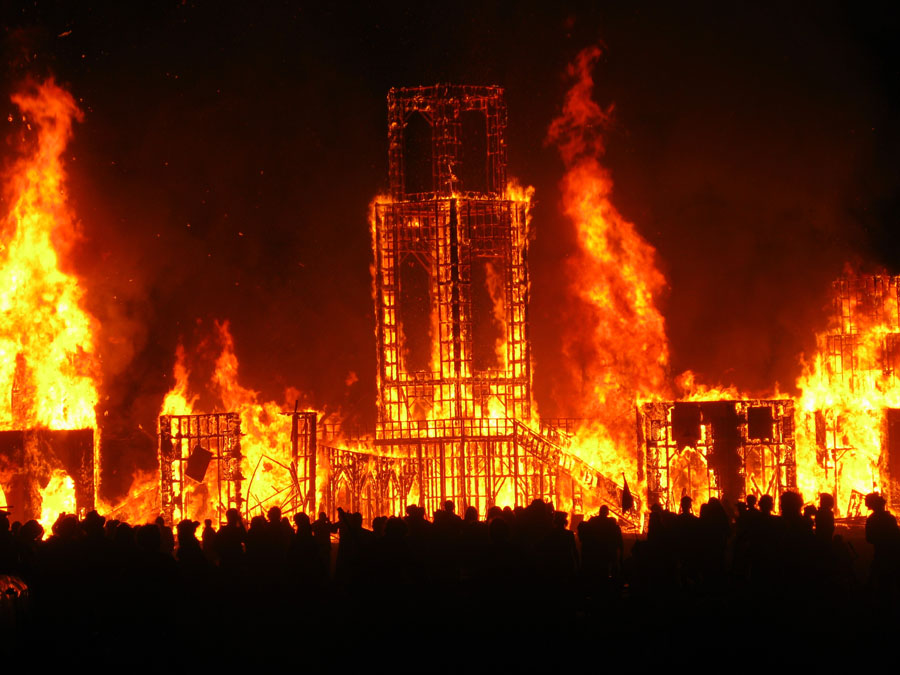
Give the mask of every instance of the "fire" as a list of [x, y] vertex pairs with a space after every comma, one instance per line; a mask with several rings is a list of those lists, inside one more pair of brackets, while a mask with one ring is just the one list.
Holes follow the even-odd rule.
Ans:
[[[58, 429], [97, 428], [96, 416], [98, 363], [95, 348], [95, 320], [83, 309], [84, 293], [75, 276], [60, 267], [79, 235], [78, 222], [68, 203], [65, 185], [66, 174], [62, 155], [72, 135], [73, 122], [83, 117], [72, 96], [51, 79], [41, 84], [31, 83], [13, 97], [29, 132], [20, 140], [30, 153], [16, 160], [5, 177], [6, 199], [11, 206], [3, 222], [3, 243], [0, 247], [0, 363], [0, 401], [0, 429]], [[63, 480], [55, 469], [43, 493], [44, 504], [42, 522], [46, 530], [56, 517], [51, 511], [62, 508], [74, 512], [73, 480]], [[95, 438], [95, 486], [98, 467]]]
[[198, 399], [197, 395], [190, 396], [188, 392], [188, 377], [189, 373], [186, 364], [185, 349], [180, 343], [176, 348], [176, 359], [173, 371], [173, 375], [175, 379], [175, 385], [166, 395], [162, 403], [161, 415], [181, 415], [192, 414]]
[[[241, 472], [245, 480], [246, 516], [263, 515], [273, 506], [285, 507], [286, 490], [291, 484], [290, 453], [291, 417], [282, 413], [285, 409], [292, 408], [301, 399], [298, 391], [290, 389], [286, 392], [286, 402], [283, 406], [271, 401], [262, 401], [258, 393], [239, 384], [239, 365], [229, 321], [215, 323], [215, 339], [220, 348], [208, 390], [225, 410], [240, 413], [242, 425], [242, 455]], [[160, 415], [185, 415], [202, 413], [197, 407], [199, 395], [190, 393], [189, 382], [190, 373], [183, 346], [178, 345], [174, 370], [175, 385], [165, 397]], [[204, 519], [221, 517], [202, 484], [187, 478], [185, 490], [186, 513], [176, 514], [176, 520], [183, 518]]]
[[592, 99], [593, 83], [592, 71], [602, 52], [596, 46], [582, 51], [567, 72], [575, 81], [566, 97], [562, 113], [551, 125], [547, 139], [557, 147], [567, 170], [561, 184], [564, 213], [574, 222], [580, 249], [568, 269], [574, 298], [572, 324], [581, 330], [564, 335], [564, 354], [574, 382], [581, 382], [580, 396], [575, 397], [575, 414], [588, 420], [578, 431], [573, 446], [579, 456], [613, 476], [625, 473], [636, 485], [636, 458], [634, 434], [634, 407], [636, 400], [667, 395], [667, 369], [669, 357], [664, 319], [656, 304], [667, 282], [655, 264], [656, 251], [617, 210], [611, 200], [613, 184], [608, 170], [599, 162], [605, 150], [601, 132], [607, 125], [613, 108], [603, 109]]
[[125, 499], [114, 506], [110, 505], [104, 512], [107, 518], [114, 519], [134, 524], [152, 522], [160, 513], [160, 491], [158, 471], [138, 471], [134, 475]]
[[[435, 388], [433, 402], [415, 418], [399, 400], [397, 389], [388, 389], [393, 417], [388, 422], [405, 424], [413, 421], [434, 422], [471, 415], [473, 419], [484, 421], [483, 427], [488, 434], [496, 425], [491, 423], [509, 418], [510, 412], [496, 396], [490, 396], [482, 400], [474, 396], [469, 384], [461, 382], [458, 389], [450, 381]], [[485, 266], [487, 291], [492, 304], [492, 320], [497, 329], [497, 338], [494, 345], [495, 369], [499, 372], [510, 372], [510, 361], [520, 365], [526, 361], [524, 341], [515, 341], [510, 347], [505, 290], [504, 270], [499, 267], [502, 263], [487, 262]], [[522, 186], [514, 177], [506, 185], [502, 196], [523, 216], [520, 224], [512, 230], [514, 250], [524, 245], [529, 235], [535, 189], [530, 186]], [[388, 379], [394, 379], [401, 370], [411, 370], [408, 363], [409, 355], [405, 327], [401, 324], [393, 331], [387, 331], [385, 348], [382, 358], [391, 359], [385, 364]], [[440, 333], [439, 299], [432, 297], [429, 315], [430, 363], [431, 375], [438, 378], [442, 372], [442, 345], [438, 337]], [[390, 195], [383, 194], [375, 197], [369, 206], [369, 223], [373, 248], [377, 248], [377, 207], [395, 203]], [[435, 426], [422, 426], [419, 432], [422, 437], [438, 438], [440, 434]], [[386, 289], [382, 293], [381, 304], [385, 307], [394, 308], [397, 301]], [[531, 418], [522, 421], [539, 428], [536, 403], [530, 400]], [[373, 299], [378, 296], [377, 272], [374, 264], [370, 269], [373, 281], [372, 289]], [[472, 377], [470, 361], [464, 361], [460, 375], [464, 379]], [[423, 223], [413, 218], [406, 225], [420, 229]], [[440, 274], [434, 261], [429, 273], [436, 278]], [[466, 400], [474, 400], [472, 410], [464, 413]], [[454, 199], [464, 199], [465, 195], [454, 192], [449, 196]], [[522, 365], [513, 369], [515, 376], [522, 376]], [[521, 293], [518, 285], [513, 283], [514, 293]], [[394, 342], [400, 347], [396, 352], [390, 348]], [[400, 364], [394, 361], [395, 354], [400, 357]], [[384, 389], [379, 385], [379, 397]], [[513, 304], [522, 298], [515, 297]], [[380, 408], [385, 402], [379, 401]]]
[[678, 400], [688, 401], [740, 400], [748, 397], [738, 391], [736, 387], [718, 385], [712, 386], [699, 382], [694, 372], [686, 370], [674, 379], [677, 390], [681, 393]]
[[834, 493], [838, 510], [845, 514], [869, 492], [886, 490], [890, 487], [883, 472], [887, 465], [886, 441], [889, 434], [887, 416], [892, 409], [900, 408], [900, 384], [894, 374], [895, 351], [900, 331], [897, 279], [883, 275], [860, 275], [848, 270], [844, 278], [835, 283], [833, 289], [833, 311], [826, 331], [817, 335], [817, 353], [803, 364], [804, 370], [796, 385], [803, 391], [798, 401], [798, 425], [804, 463], [802, 472], [809, 490]]
[[[677, 415], [665, 403], [721, 402], [703, 407], [703, 435], [680, 437], [666, 447], [666, 479], [697, 494], [727, 489], [709, 479], [728, 450], [741, 463], [739, 491], [729, 483], [729, 494], [738, 498], [756, 477], [749, 468], [754, 461], [765, 479], [753, 484], [752, 491], [798, 489], [811, 498], [818, 491], [833, 492], [844, 514], [865, 492], [883, 488], [885, 410], [900, 409], [900, 390], [885, 358], [900, 341], [900, 321], [860, 321], [848, 329], [841, 311], [798, 380], [798, 399], [775, 391], [764, 400], [724, 385], [706, 386], [690, 370], [671, 379], [665, 321], [658, 304], [668, 282], [656, 266], [656, 250], [613, 205], [611, 173], [602, 164], [605, 130], [614, 111], [593, 101], [593, 70], [602, 52], [596, 47], [584, 50], [568, 70], [573, 84], [546, 140], [557, 147], [566, 170], [561, 183], [562, 211], [574, 224], [578, 248], [566, 271], [572, 300], [563, 350], [570, 381], [581, 384], [565, 404], [582, 421], [574, 433], [541, 423], [530, 382], [531, 355], [525, 320], [529, 286], [526, 264], [533, 190], [497, 177], [490, 190], [461, 191], [452, 170], [432, 192], [406, 193], [398, 171], [392, 173], [392, 194], [377, 196], [370, 205], [370, 224], [376, 260], [372, 267], [379, 359], [379, 423], [371, 453], [357, 452], [357, 460], [374, 473], [388, 459], [404, 459], [412, 446], [432, 452], [422, 440], [446, 441], [440, 451], [463, 454], [496, 443], [522, 444], [523, 456], [558, 465], [607, 502], [626, 481], [638, 496], [645, 486], [635, 426], [636, 406], [664, 411], [648, 427], [665, 436]], [[206, 391], [222, 409], [241, 415], [241, 474], [235, 479], [247, 517], [264, 513], [273, 505], [283, 506], [297, 474], [290, 450], [298, 432], [286, 410], [298, 409], [300, 395], [290, 390], [283, 404], [263, 400], [260, 394], [239, 384], [239, 364], [228, 322], [216, 323], [215, 340], [220, 347]], [[45, 387], [32, 357], [34, 332], [2, 349], [16, 405], [10, 409], [8, 425], [96, 425], [92, 417], [82, 420], [72, 402], [88, 402], [91, 416], [96, 397], [80, 397], [74, 383], [58, 392]], [[221, 517], [224, 505], [213, 498], [213, 488], [188, 476], [181, 455], [172, 470], [184, 497], [184, 508], [175, 518]], [[58, 379], [65, 366], [91, 384], [91, 319], [84, 313], [69, 334], [77, 348], [62, 345], [63, 359], [50, 360]], [[191, 387], [188, 354], [179, 345], [174, 370], [175, 385], [162, 402], [162, 415], [198, 415], [200, 396]], [[488, 320], [497, 331], [492, 365], [475, 346], [472, 289], [477, 265], [493, 310]], [[478, 498], [512, 502], [518, 498], [512, 479], [488, 496], [488, 479], [469, 468], [447, 462], [442, 466]], [[56, 268], [56, 253], [43, 226], [55, 273], [69, 282], [56, 295], [37, 289], [41, 301], [51, 297], [51, 319], [79, 306], [78, 285]], [[413, 303], [425, 321], [407, 326], [397, 318], [403, 289], [421, 292], [415, 272], [429, 276], [428, 307]], [[503, 224], [506, 250], [475, 247], [455, 229], [462, 222], [485, 241], [492, 238], [487, 223]], [[853, 339], [850, 371], [834, 350], [834, 335]], [[429, 331], [430, 353], [413, 355], [415, 330]], [[357, 490], [365, 483], [351, 457], [344, 469]], [[61, 415], [46, 414], [35, 402], [62, 399]], [[53, 227], [74, 233], [73, 221], [53, 215]], [[885, 315], [899, 317], [896, 292], [886, 300]], [[415, 485], [399, 496], [415, 502], [424, 486]], [[10, 288], [27, 275], [3, 270]], [[402, 287], [399, 271], [408, 261], [414, 270]], [[770, 416], [770, 435], [748, 429], [766, 427], [760, 411]], [[321, 496], [330, 466], [316, 476]], [[467, 103], [474, 90], [451, 87]], [[407, 474], [398, 475], [392, 489], [399, 493]], [[455, 164], [446, 157], [433, 165], [442, 170]], [[53, 490], [64, 490], [64, 482], [54, 473]], [[525, 469], [525, 459], [516, 459], [513, 475]], [[598, 506], [585, 494], [586, 512]], [[149, 479], [135, 482], [137, 492]], [[373, 439], [355, 439], [360, 447]]]
[[54, 470], [47, 486], [42, 492], [42, 511], [39, 521], [47, 533], [61, 513], [74, 513], [76, 508], [74, 491], [75, 487], [73, 479], [62, 470]]

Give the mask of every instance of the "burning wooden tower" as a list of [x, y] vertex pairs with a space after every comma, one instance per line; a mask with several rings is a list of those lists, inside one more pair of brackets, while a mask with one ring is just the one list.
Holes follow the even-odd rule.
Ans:
[[528, 199], [506, 185], [506, 105], [500, 87], [439, 85], [391, 90], [388, 97], [390, 196], [376, 200], [373, 217], [378, 365], [378, 425], [367, 453], [328, 448], [329, 476], [325, 507], [333, 510], [338, 504], [372, 515], [400, 512], [408, 502], [418, 503], [430, 513], [450, 499], [459, 511], [473, 505], [483, 515], [491, 505], [524, 505], [535, 499], [550, 499], [559, 507], [580, 511], [585, 490], [616, 506], [621, 503], [621, 489], [566, 451], [565, 421], [544, 425], [532, 419], [531, 356], [528, 328]]
[[454, 437], [494, 435], [495, 420], [506, 418], [530, 419], [531, 382], [530, 351], [527, 330], [527, 201], [506, 194], [506, 108], [499, 87], [439, 87], [393, 90], [389, 96], [390, 200], [375, 203], [376, 304], [379, 363], [379, 438], [418, 437], [420, 429], [437, 432]]
[[375, 275], [379, 384], [377, 443], [395, 449], [414, 448], [416, 453], [437, 460], [425, 491], [436, 505], [445, 498], [484, 507], [494, 503], [506, 477], [514, 494], [527, 498], [552, 496], [552, 477], [539, 467], [522, 467], [524, 480], [513, 486], [518, 459], [501, 437], [512, 433], [511, 420], [530, 418], [531, 382], [530, 350], [527, 332], [527, 201], [506, 195], [506, 108], [501, 88], [438, 86], [390, 91], [389, 100], [390, 199], [375, 203]]

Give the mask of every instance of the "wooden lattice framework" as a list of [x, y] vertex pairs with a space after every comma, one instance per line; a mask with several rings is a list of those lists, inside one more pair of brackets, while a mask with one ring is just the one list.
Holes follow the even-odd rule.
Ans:
[[[230, 508], [243, 509], [244, 499], [242, 491], [241, 453], [241, 420], [239, 412], [186, 415], [164, 415], [159, 417], [159, 435], [160, 502], [163, 517], [169, 525], [187, 516], [187, 500], [192, 497], [204, 503], [191, 509], [191, 518], [201, 513], [217, 522], [223, 522], [225, 511]], [[212, 473], [207, 470], [203, 481], [193, 480], [184, 473], [191, 454], [198, 448], [210, 453]]]
[[[573, 511], [581, 511], [586, 489], [618, 509], [623, 490], [567, 451], [568, 438], [555, 427], [531, 430], [531, 355], [528, 328], [528, 202], [510, 194], [506, 184], [506, 107], [501, 88], [442, 85], [392, 90], [388, 96], [390, 196], [375, 202], [373, 227], [378, 378], [378, 421], [373, 438], [356, 450], [328, 449], [329, 476], [326, 501], [332, 516], [338, 505], [372, 515], [402, 512], [409, 500], [431, 512], [450, 499], [459, 511], [474, 505], [482, 515], [493, 505], [523, 505], [540, 498]], [[430, 315], [427, 359], [412, 358], [413, 324], [424, 313]], [[479, 358], [479, 331], [490, 321], [500, 325], [495, 358]], [[491, 317], [479, 313], [477, 299], [484, 298], [483, 282], [490, 284]], [[412, 287], [428, 300], [411, 307]], [[416, 288], [412, 270], [425, 280]]]
[[[246, 483], [245, 518], [248, 522], [254, 516], [266, 516], [272, 507], [278, 507], [284, 517], [291, 517], [298, 512], [315, 513], [317, 505], [316, 478], [317, 474], [318, 416], [315, 411], [296, 411], [281, 413], [291, 418], [289, 457], [276, 453], [261, 454], [254, 465], [248, 467], [249, 475]], [[283, 477], [282, 481], [273, 485], [257, 480], [261, 466], [277, 467]]]
[[[660, 504], [665, 508], [676, 509], [682, 496], [690, 496], [700, 504], [712, 497], [725, 498], [732, 503], [750, 494], [779, 496], [784, 490], [795, 490], [797, 486], [794, 426], [794, 404], [791, 399], [778, 400], [734, 400], [691, 402], [664, 401], [644, 404], [638, 411], [639, 446], [643, 454], [649, 505]], [[757, 415], [767, 420], [756, 431], [750, 419]]]
[[94, 430], [88, 428], [72, 430], [33, 429], [0, 431], [0, 478], [8, 503], [0, 506], [11, 514], [13, 519], [22, 522], [41, 517], [42, 508], [40, 492], [54, 470], [63, 470], [72, 480], [74, 485], [75, 511], [82, 517], [95, 507], [96, 476], [95, 457], [96, 452]]
[[[536, 499], [550, 501], [559, 508], [575, 513], [584, 513], [584, 506], [606, 503], [615, 514], [627, 520], [634, 518], [634, 513], [622, 513], [623, 489], [566, 450], [574, 420], [556, 419], [536, 431], [516, 420], [495, 420], [490, 435], [450, 435], [448, 427], [440, 421], [418, 425], [405, 438], [372, 440], [367, 449], [341, 449], [325, 445], [320, 455], [328, 464], [328, 479], [325, 491], [325, 510], [333, 519], [337, 514], [337, 507], [362, 513], [367, 520], [377, 515], [401, 515], [409, 503], [423, 507], [429, 514], [439, 509], [444, 501], [451, 500], [459, 513], [472, 505], [483, 516], [491, 506], [525, 505]], [[635, 513], [640, 511], [641, 500], [635, 495]], [[476, 431], [477, 427], [462, 426], [463, 431]]]
[[[824, 356], [822, 364], [825, 380], [835, 388], [849, 393], [851, 397], [867, 398], [869, 393], [897, 388], [900, 363], [900, 276], [884, 274], [847, 274], [832, 283], [829, 331], [819, 338], [819, 352]], [[900, 508], [900, 427], [896, 407], [853, 412], [854, 416], [868, 415], [870, 428], [878, 429], [876, 447], [856, 447], [845, 429], [845, 413], [840, 400], [833, 407], [820, 409], [806, 415], [803, 421], [815, 438], [818, 465], [822, 472], [823, 483], [828, 486], [835, 499], [837, 511], [843, 516], [857, 509], [864, 495], [850, 487], [843, 478], [844, 472], [857, 473], [865, 466], [872, 475], [872, 484], [866, 489], [876, 489], [879, 483], [893, 509]]]

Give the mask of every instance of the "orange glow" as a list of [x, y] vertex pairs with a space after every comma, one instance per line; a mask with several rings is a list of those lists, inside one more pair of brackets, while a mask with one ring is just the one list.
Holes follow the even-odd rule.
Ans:
[[[388, 423], [406, 425], [412, 422], [435, 422], [456, 418], [471, 419], [474, 427], [488, 436], [497, 432], [497, 421], [514, 417], [497, 395], [490, 395], [482, 399], [475, 397], [467, 380], [474, 376], [470, 359], [462, 359], [461, 383], [452, 383], [445, 364], [453, 357], [452, 348], [437, 338], [440, 334], [439, 299], [432, 298], [430, 318], [430, 378], [446, 381], [433, 388], [433, 397], [426, 408], [413, 413], [401, 402], [397, 388], [386, 388], [389, 401], [377, 402], [389, 411]], [[523, 365], [526, 361], [524, 341], [520, 340], [509, 344], [503, 272], [489, 262], [486, 266], [488, 292], [493, 304], [493, 320], [501, 330], [494, 347], [497, 358], [497, 371], [516, 377], [524, 376]], [[406, 370], [405, 358], [406, 352], [403, 326], [386, 317], [395, 315], [398, 298], [385, 288], [380, 299], [384, 314], [385, 332], [381, 357], [385, 360], [384, 375], [388, 381], [401, 379], [401, 371]], [[524, 248], [528, 237], [532, 213], [534, 189], [513, 179], [507, 184], [503, 196], [515, 214], [520, 214], [512, 226], [513, 250]], [[377, 247], [377, 207], [394, 203], [390, 195], [379, 195], [370, 203], [369, 224], [373, 239], [373, 247]], [[522, 295], [529, 288], [517, 278], [511, 285], [512, 304], [525, 303]], [[436, 438], [440, 435], [435, 426], [427, 424], [415, 430], [416, 436]], [[371, 266], [373, 281], [373, 299], [377, 297], [376, 268]], [[403, 224], [409, 227], [422, 227], [420, 220], [412, 219]], [[435, 278], [440, 275], [434, 262], [430, 274]], [[529, 420], [536, 429], [539, 425], [533, 413]], [[467, 197], [453, 192], [451, 198], [462, 199]], [[379, 382], [379, 396], [386, 390]], [[530, 401], [531, 411], [537, 410], [534, 401]], [[466, 402], [473, 400], [469, 410]]]
[[711, 386], [698, 382], [695, 373], [689, 370], [684, 372], [675, 378], [675, 386], [680, 393], [679, 400], [687, 401], [741, 400], [740, 399], [748, 398], [733, 386]]
[[109, 517], [133, 524], [140, 523], [151, 523], [160, 513], [160, 499], [159, 476], [158, 471], [138, 471], [133, 478], [125, 499], [114, 506], [108, 504], [103, 514]]
[[[497, 385], [491, 378], [528, 379], [533, 358], [526, 339], [516, 339], [506, 304], [525, 307], [529, 295], [527, 269], [523, 263], [506, 279], [507, 270], [485, 255], [486, 284], [499, 334], [495, 346], [497, 371], [477, 372], [465, 340], [448, 333], [448, 318], [439, 316], [439, 300], [450, 306], [450, 297], [431, 298], [431, 361], [418, 372], [407, 371], [403, 327], [396, 320], [398, 289], [377, 287], [374, 263], [372, 292], [385, 331], [380, 335], [379, 394], [379, 440], [455, 437], [513, 437], [513, 429], [525, 428], [556, 449], [583, 487], [596, 487], [597, 472], [643, 497], [635, 424], [636, 407], [646, 402], [758, 399], [732, 386], [702, 384], [691, 370], [672, 378], [665, 321], [658, 305], [668, 283], [656, 264], [656, 250], [614, 206], [612, 175], [602, 163], [605, 130], [614, 111], [593, 101], [593, 70], [602, 52], [596, 47], [583, 51], [569, 69], [572, 85], [546, 139], [557, 148], [566, 170], [561, 182], [562, 212], [574, 226], [577, 248], [566, 269], [571, 301], [562, 352], [575, 391], [566, 403], [569, 414], [582, 420], [573, 433], [543, 429], [535, 400], [511, 403], [524, 384]], [[98, 363], [94, 346], [95, 320], [83, 310], [83, 291], [73, 275], [59, 268], [78, 236], [77, 222], [66, 201], [62, 155], [80, 113], [72, 97], [50, 81], [13, 98], [36, 137], [32, 153], [16, 162], [5, 178], [10, 210], [3, 222], [4, 243], [0, 248], [0, 306], [6, 315], [0, 330], [0, 393], [9, 392], [0, 408], [0, 429], [96, 429]], [[866, 492], [888, 488], [883, 477], [885, 409], [900, 408], [900, 384], [884, 364], [886, 350], [900, 331], [891, 321], [863, 321], [852, 326], [854, 370], [839, 363], [830, 340], [846, 333], [845, 313], [837, 312], [828, 330], [818, 336], [818, 352], [803, 362], [795, 401], [797, 489], [811, 501], [818, 492], [833, 492], [842, 515]], [[175, 383], [160, 406], [163, 416], [232, 411], [241, 415], [242, 487], [246, 516], [263, 514], [273, 505], [282, 506], [291, 482], [291, 418], [283, 412], [308, 405], [296, 391], [286, 391], [283, 403], [263, 400], [259, 393], [241, 385], [234, 341], [227, 321], [216, 324], [214, 339], [219, 348], [212, 377], [201, 392], [191, 389], [189, 356], [179, 344], [173, 374]], [[458, 202], [499, 202], [510, 221], [511, 251], [525, 261], [534, 190], [512, 181], [501, 196], [448, 192], [427, 208], [390, 211], [392, 196], [377, 196], [369, 206], [373, 247], [393, 256], [390, 239], [379, 240], [378, 218], [390, 217], [414, 240], [446, 224]], [[59, 467], [41, 467], [42, 523], [48, 531], [60, 511], [74, 511], [74, 484]], [[159, 511], [157, 474], [137, 474], [121, 512], [133, 519], [151, 520]], [[184, 511], [175, 518], [216, 518], [222, 509], [207, 486], [182, 476], [179, 463], [175, 478], [184, 480]], [[669, 470], [674, 481], [701, 490], [707, 463], [700, 448], [683, 447]], [[447, 294], [449, 283], [434, 254], [428, 273], [436, 280], [432, 295]], [[495, 495], [500, 504], [516, 499], [511, 481]], [[896, 293], [886, 296], [886, 315], [900, 317]], [[387, 442], [373, 450], [372, 458], [398, 451]], [[199, 410], [200, 393], [216, 401], [213, 410]], [[317, 475], [320, 504], [328, 471], [325, 467]], [[582, 505], [587, 513], [598, 507], [587, 493]], [[413, 486], [406, 500], [416, 501], [421, 486]], [[776, 384], [767, 399], [784, 399]], [[471, 326], [471, 317], [463, 316], [459, 325]]]

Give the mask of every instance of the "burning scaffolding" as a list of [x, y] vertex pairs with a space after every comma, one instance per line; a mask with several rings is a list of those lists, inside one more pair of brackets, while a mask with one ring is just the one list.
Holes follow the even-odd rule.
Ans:
[[[575, 222], [583, 259], [574, 267], [577, 307], [586, 308], [585, 332], [563, 350], [568, 365], [585, 363], [579, 419], [540, 420], [533, 402], [528, 267], [530, 192], [509, 184], [506, 173], [506, 108], [500, 87], [442, 85], [392, 90], [388, 96], [389, 194], [375, 199], [371, 210], [378, 386], [377, 425], [371, 434], [343, 435], [314, 410], [300, 410], [291, 394], [282, 407], [237, 384], [237, 360], [227, 322], [216, 323], [223, 347], [212, 378], [222, 413], [194, 410], [183, 365], [159, 417], [159, 500], [142, 512], [161, 510], [167, 519], [223, 516], [228, 507], [256, 516], [277, 505], [285, 513], [349, 508], [368, 517], [400, 512], [411, 502], [433, 511], [449, 499], [458, 510], [550, 500], [563, 509], [586, 512], [604, 502], [624, 518], [625, 489], [592, 466], [628, 479], [647, 489], [649, 501], [672, 507], [679, 496], [737, 498], [796, 489], [809, 499], [818, 491], [832, 492], [838, 514], [854, 515], [869, 491], [884, 491], [894, 508], [900, 508], [900, 392], [897, 373], [900, 338], [900, 276], [848, 274], [834, 283], [832, 318], [797, 384], [801, 396], [733, 392], [684, 401], [669, 400], [668, 343], [656, 300], [665, 281], [653, 264], [654, 250], [610, 203], [611, 180], [599, 161], [603, 140], [594, 132], [608, 116], [591, 98], [597, 50], [586, 50], [570, 70], [577, 79], [550, 134], [568, 168], [562, 188], [565, 211]], [[83, 290], [61, 262], [78, 233], [76, 220], [66, 201], [62, 155], [79, 111], [72, 97], [51, 82], [30, 85], [13, 99], [21, 111], [23, 145], [34, 145], [5, 174], [9, 206], [0, 253], [3, 323], [0, 333], [0, 375], [9, 405], [0, 409], [0, 503], [21, 518], [36, 517], [48, 526], [60, 511], [86, 511], [94, 507], [99, 473], [97, 418], [99, 360], [95, 350], [96, 320], [83, 309]], [[653, 401], [640, 406], [636, 437], [630, 412], [636, 400]]]
[[495, 504], [514, 505], [542, 498], [581, 512], [585, 492], [619, 507], [622, 489], [567, 451], [568, 430], [533, 421], [530, 343], [528, 333], [528, 197], [506, 186], [506, 107], [500, 87], [441, 86], [395, 89], [389, 95], [390, 198], [375, 200], [374, 217], [376, 332], [378, 352], [378, 423], [370, 452], [328, 449], [329, 478], [327, 503], [333, 509], [340, 505], [371, 514], [400, 512], [409, 501], [433, 511], [449, 499], [459, 510], [472, 505], [482, 513]]
[[[224, 520], [227, 509], [235, 508], [246, 518], [265, 514], [273, 507], [279, 507], [287, 517], [299, 511], [315, 512], [317, 504], [317, 464], [319, 427], [317, 412], [300, 410], [298, 399], [292, 412], [282, 412], [277, 404], [260, 402], [256, 393], [241, 387], [237, 382], [237, 363], [228, 323], [216, 323], [222, 349], [217, 360], [213, 380], [219, 397], [230, 412], [202, 413], [195, 409], [196, 399], [188, 395], [188, 371], [183, 350], [178, 350], [175, 368], [176, 386], [165, 399], [159, 421], [159, 440], [158, 509], [169, 523], [183, 518]], [[138, 503], [136, 507], [144, 513], [154, 510], [154, 505]], [[139, 498], [140, 490], [132, 491]]]
[[638, 431], [645, 459], [648, 502], [675, 510], [682, 496], [688, 496], [699, 503], [714, 497], [724, 499], [732, 504], [748, 495], [779, 495], [785, 490], [795, 490], [797, 486], [796, 465], [796, 444], [794, 436], [794, 405], [792, 400], [717, 400], [704, 402], [680, 401], [646, 403], [640, 409]]
[[883, 274], [863, 275], [848, 273], [833, 283], [831, 296], [832, 310], [827, 331], [818, 336], [818, 353], [798, 383], [803, 392], [800, 402], [808, 463], [807, 474], [814, 475], [818, 486], [834, 495], [837, 509], [845, 515], [858, 515], [865, 493], [882, 490], [895, 508], [900, 502], [896, 485], [900, 471], [900, 384], [896, 371], [900, 361], [900, 277]]
[[[640, 255], [624, 263], [585, 244], [603, 265], [585, 268], [581, 279], [617, 287], [615, 308], [599, 286], [583, 294], [599, 311], [591, 343], [614, 355], [636, 340], [618, 339], [625, 327], [643, 337], [635, 354], [593, 372], [590, 400], [600, 404], [579, 409], [584, 418], [541, 421], [534, 406], [528, 319], [529, 191], [511, 187], [506, 176], [506, 109], [501, 88], [440, 85], [392, 90], [388, 97], [390, 191], [374, 201], [371, 212], [378, 385], [377, 424], [371, 433], [347, 436], [324, 424], [315, 411], [285, 413], [235, 384], [237, 362], [227, 324], [220, 326], [227, 347], [216, 366], [215, 382], [227, 413], [199, 415], [186, 398], [186, 373], [170, 395], [177, 406], [160, 419], [160, 480], [165, 517], [198, 517], [191, 500], [203, 504], [202, 513], [220, 517], [229, 506], [257, 515], [276, 505], [285, 513], [323, 510], [334, 518], [339, 507], [372, 517], [401, 513], [410, 502], [433, 512], [449, 499], [459, 511], [473, 505], [482, 515], [493, 505], [519, 505], [541, 498], [573, 512], [588, 512], [605, 502], [615, 514], [638, 523], [639, 503], [627, 514], [625, 489], [592, 466], [595, 462], [619, 476], [636, 469], [637, 485], [647, 489], [648, 502], [672, 508], [684, 494], [701, 501], [717, 496], [732, 503], [749, 495], [833, 492], [838, 513], [851, 514], [868, 491], [888, 489], [895, 503], [900, 492], [891, 488], [900, 472], [900, 394], [896, 374], [900, 324], [900, 277], [849, 275], [834, 284], [834, 317], [798, 384], [800, 398], [747, 396], [733, 390], [671, 401], [664, 371], [668, 350], [661, 316], [651, 300], [663, 277], [645, 279], [636, 273], [650, 265], [652, 250], [607, 202], [609, 183], [583, 139], [568, 140], [567, 153], [586, 158], [566, 174], [584, 178], [568, 201], [573, 216], [588, 214], [579, 231], [612, 233]], [[591, 109], [588, 57], [563, 119], [577, 123], [584, 105]], [[638, 399], [649, 402], [639, 406], [636, 437], [622, 413]], [[191, 473], [199, 458], [215, 465], [214, 477]], [[574, 197], [593, 194], [598, 174], [604, 198], [596, 205]], [[596, 109], [586, 118], [603, 120]], [[200, 430], [215, 422], [216, 432]]]
[[[368, 521], [378, 515], [401, 513], [412, 502], [432, 512], [451, 500], [459, 511], [472, 505], [482, 514], [493, 505], [523, 505], [540, 498], [577, 512], [606, 501], [622, 517], [623, 489], [569, 450], [575, 420], [537, 421], [532, 403], [528, 302], [529, 195], [506, 184], [506, 107], [500, 87], [440, 86], [392, 90], [389, 95], [390, 197], [376, 200], [372, 215], [378, 367], [378, 421], [373, 434], [349, 440], [317, 428], [316, 412], [294, 412], [291, 417], [290, 459], [257, 452], [252, 465], [241, 451], [241, 413], [196, 414], [186, 395], [186, 370], [176, 363], [176, 387], [167, 399], [182, 415], [162, 414], [159, 427], [160, 487], [162, 509], [167, 520], [203, 513], [221, 519], [226, 508], [260, 512], [277, 505], [285, 512], [324, 510], [334, 517], [339, 507], [361, 512]], [[269, 488], [265, 498], [254, 497], [252, 487], [260, 466], [271, 476], [282, 468], [281, 487]], [[222, 356], [216, 370], [218, 385], [233, 388], [236, 360]], [[225, 397], [258, 411], [254, 396]]]
[[[240, 511], [243, 503], [241, 463], [241, 419], [238, 413], [219, 413], [221, 414], [165, 415], [160, 417], [159, 428], [160, 445], [159, 456], [162, 513], [167, 522], [172, 522], [177, 514], [195, 513], [196, 509], [187, 508], [189, 500], [196, 498], [205, 504], [212, 503], [212, 511], [221, 522], [227, 509], [236, 508]], [[210, 480], [205, 480], [211, 463], [214, 467]]]
[[[409, 431], [409, 422], [441, 420], [440, 436], [462, 434], [447, 422], [508, 418], [529, 419], [531, 396], [530, 346], [527, 331], [528, 274], [525, 262], [528, 242], [527, 201], [506, 195], [506, 108], [499, 87], [440, 87], [393, 90], [389, 96], [390, 199], [375, 204], [376, 301], [379, 392], [379, 437], [389, 439], [422, 435]], [[494, 435], [487, 424], [485, 435]]]

